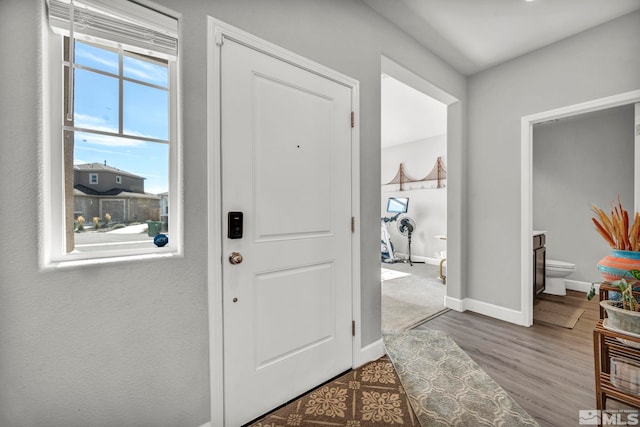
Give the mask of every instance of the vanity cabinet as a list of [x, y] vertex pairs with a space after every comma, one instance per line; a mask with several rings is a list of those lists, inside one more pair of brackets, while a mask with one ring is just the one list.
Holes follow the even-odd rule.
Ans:
[[546, 259], [545, 236], [544, 234], [538, 234], [533, 236], [533, 280], [534, 298], [545, 290], [545, 265]]

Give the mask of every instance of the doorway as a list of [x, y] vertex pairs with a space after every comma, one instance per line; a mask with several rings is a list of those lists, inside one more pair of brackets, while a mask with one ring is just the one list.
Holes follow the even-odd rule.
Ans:
[[[447, 218], [447, 104], [429, 94], [428, 83], [424, 81], [416, 88], [416, 79], [407, 79], [408, 71], [398, 72], [399, 65], [390, 66], [383, 60], [381, 82], [381, 224], [382, 331], [411, 328], [445, 309], [446, 284]], [[407, 209], [398, 213], [393, 206], [399, 201], [408, 201]], [[407, 232], [406, 224], [411, 226], [411, 234]]]
[[632, 130], [634, 126], [634, 104], [620, 106], [572, 116], [535, 125], [533, 129], [533, 229], [545, 231], [545, 248], [547, 265], [558, 260], [575, 266], [574, 271], [552, 284], [549, 291], [561, 294], [564, 289], [588, 293], [592, 283], [601, 280], [601, 275], [595, 266], [603, 257], [608, 246], [595, 231], [592, 223], [590, 207], [595, 205], [607, 211], [618, 197], [632, 216], [634, 193], [634, 148]]
[[[640, 89], [612, 96], [531, 115], [523, 117], [521, 121], [521, 226], [521, 310], [519, 314], [520, 318], [518, 324], [530, 327], [533, 323], [533, 266], [531, 261], [533, 257], [533, 245], [532, 241], [533, 221], [533, 126], [539, 124], [550, 121], [566, 118], [640, 102]], [[640, 162], [640, 150], [638, 150], [638, 137], [636, 136], [635, 168], [634, 188], [638, 189]], [[635, 203], [639, 203], [636, 198]]]

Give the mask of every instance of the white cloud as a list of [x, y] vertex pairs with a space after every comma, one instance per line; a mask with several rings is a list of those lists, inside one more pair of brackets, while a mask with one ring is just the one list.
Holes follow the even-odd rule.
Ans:
[[143, 141], [106, 135], [82, 133], [76, 133], [76, 138], [79, 138], [83, 142], [87, 144], [99, 145], [103, 146], [114, 147], [135, 147], [140, 146], [145, 143]]
[[141, 80], [154, 83], [160, 86], [166, 86], [167, 76], [166, 69], [163, 69], [161, 66], [154, 64], [131, 58], [128, 58], [131, 60], [127, 63], [132, 66], [126, 67], [126, 75]]
[[[104, 149], [94, 148], [86, 146], [81, 147], [82, 151], [87, 151], [96, 153], [100, 153], [120, 156], [133, 157], [139, 157], [135, 155], [126, 151], [121, 151]], [[81, 163], [90, 163], [89, 161], [85, 161]], [[74, 163], [76, 163], [75, 161], [74, 159]]]
[[[79, 136], [88, 143], [116, 146], [138, 146], [144, 142], [131, 139], [113, 136], [95, 134], [91, 134], [83, 132], [76, 132]], [[101, 132], [108, 132], [113, 133], [117, 131], [112, 126], [108, 126], [105, 120], [99, 117], [85, 114], [74, 113], [74, 124], [76, 128], [80, 128], [89, 129]], [[133, 130], [127, 129], [123, 130], [126, 135], [152, 139], [157, 139], [157, 137]]]
[[77, 127], [94, 129], [104, 131], [113, 131], [113, 128], [108, 126], [106, 122], [103, 118], [86, 114], [74, 112], [74, 125]]
[[88, 59], [86, 60], [90, 61], [95, 62], [103, 65], [110, 70], [118, 70], [119, 66], [118, 62], [117, 57], [113, 57], [113, 60], [103, 56], [98, 56], [94, 54], [83, 49], [78, 49], [80, 50], [76, 50], [76, 57]]

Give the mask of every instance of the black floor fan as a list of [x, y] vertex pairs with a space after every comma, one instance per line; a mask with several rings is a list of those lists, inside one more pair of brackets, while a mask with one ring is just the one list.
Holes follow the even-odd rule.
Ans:
[[425, 263], [422, 261], [412, 261], [411, 256], [411, 241], [412, 235], [416, 228], [415, 222], [411, 217], [405, 216], [400, 218], [397, 222], [398, 231], [403, 235], [408, 238], [408, 259], [402, 262], [409, 263], [412, 267], [414, 263]]

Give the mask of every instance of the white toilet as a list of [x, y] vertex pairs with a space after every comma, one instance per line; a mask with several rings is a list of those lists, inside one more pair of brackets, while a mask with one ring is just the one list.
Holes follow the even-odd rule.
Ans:
[[576, 268], [574, 264], [567, 262], [550, 259], [545, 259], [545, 288], [544, 293], [556, 295], [566, 295], [566, 287], [564, 278], [574, 272]]

